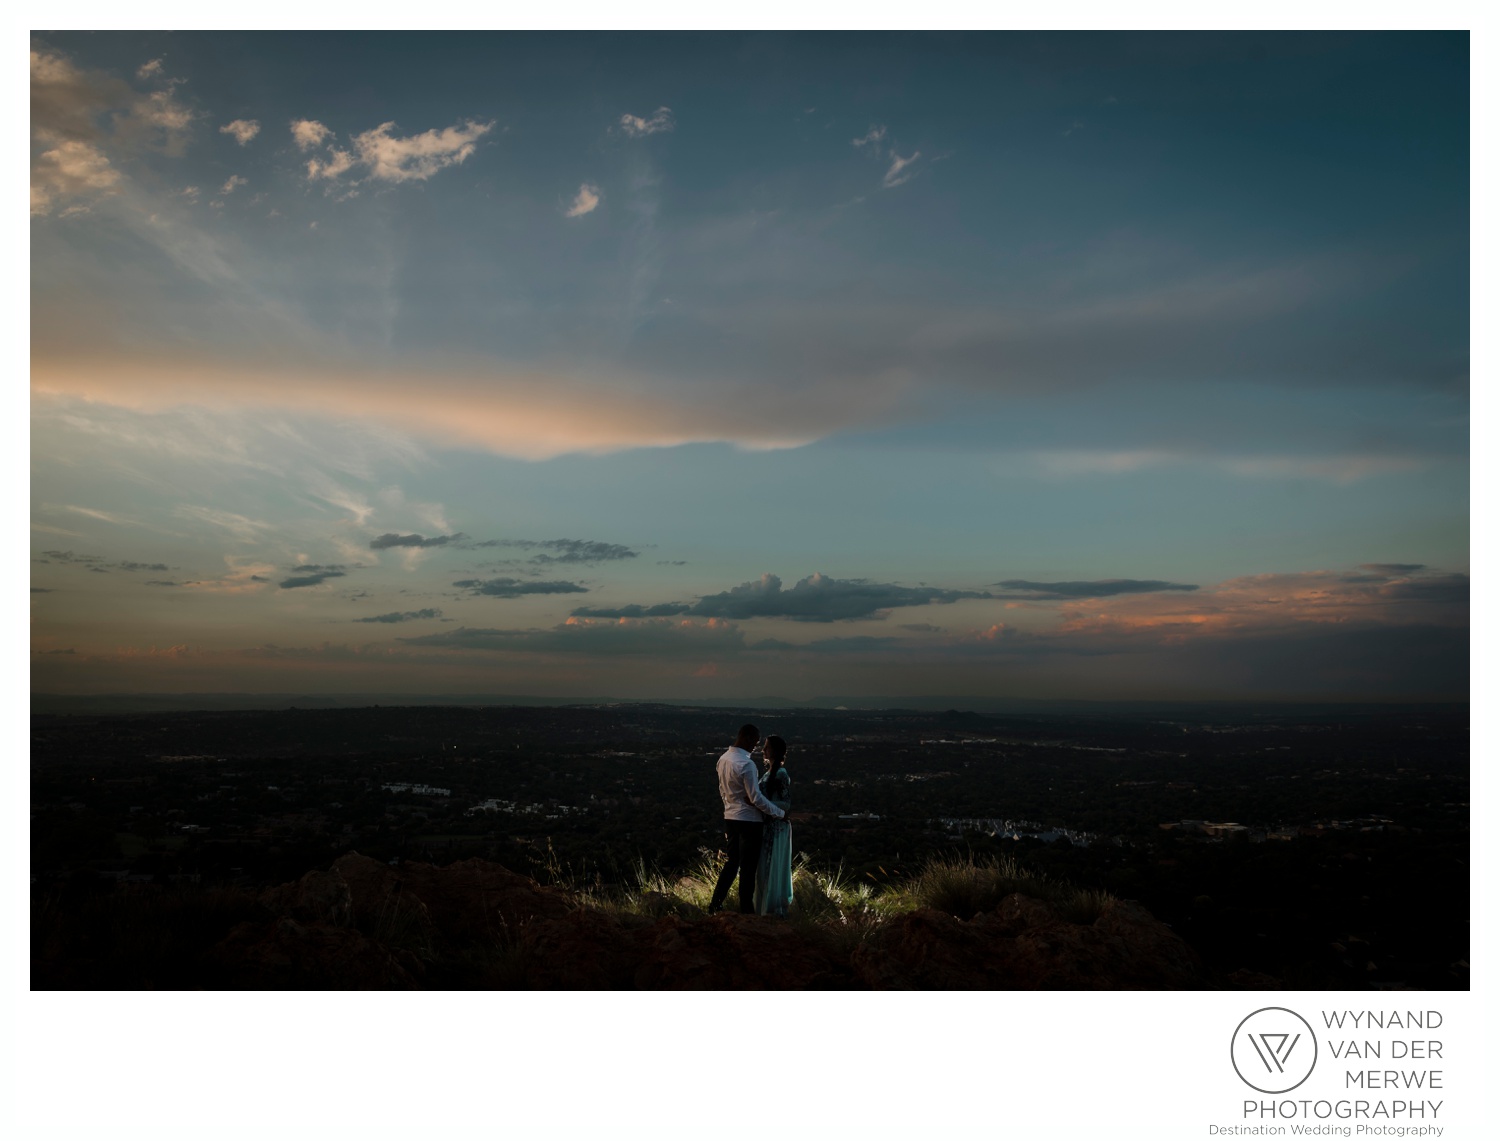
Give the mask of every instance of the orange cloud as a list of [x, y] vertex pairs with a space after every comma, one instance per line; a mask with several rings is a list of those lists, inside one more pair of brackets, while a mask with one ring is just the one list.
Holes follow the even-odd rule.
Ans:
[[212, 359], [126, 357], [113, 352], [83, 353], [49, 352], [44, 346], [33, 355], [31, 380], [34, 393], [77, 397], [145, 412], [184, 406], [291, 410], [336, 419], [371, 418], [439, 443], [482, 448], [513, 457], [538, 460], [568, 453], [602, 453], [632, 447], [660, 447], [699, 442], [732, 442], [742, 447], [766, 450], [802, 446], [847, 420], [847, 409], [831, 399], [822, 408], [814, 398], [797, 418], [799, 431], [789, 432], [782, 411], [766, 402], [731, 400], [722, 391], [694, 401], [677, 392], [652, 393], [628, 376], [604, 382], [556, 371], [511, 371], [453, 365], [387, 370], [347, 367], [272, 365], [232, 365]]
[[1163, 594], [1130, 595], [1063, 605], [1058, 633], [1067, 636], [1151, 634], [1167, 645], [1202, 636], [1276, 630], [1309, 625], [1410, 624], [1466, 625], [1468, 620], [1468, 576], [1430, 572], [1405, 574], [1348, 573], [1316, 571], [1284, 574], [1267, 574], [1234, 578], [1186, 598]]

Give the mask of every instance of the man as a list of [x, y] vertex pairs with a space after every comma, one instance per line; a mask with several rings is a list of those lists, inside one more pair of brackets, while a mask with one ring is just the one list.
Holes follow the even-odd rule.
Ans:
[[709, 907], [710, 914], [721, 910], [737, 874], [739, 878], [739, 899], [741, 913], [754, 913], [754, 898], [765, 817], [784, 818], [786, 813], [764, 797], [759, 788], [758, 768], [750, 753], [760, 741], [759, 728], [748, 723], [739, 730], [734, 744], [717, 761], [718, 783], [724, 806], [724, 828], [728, 858], [719, 876]]

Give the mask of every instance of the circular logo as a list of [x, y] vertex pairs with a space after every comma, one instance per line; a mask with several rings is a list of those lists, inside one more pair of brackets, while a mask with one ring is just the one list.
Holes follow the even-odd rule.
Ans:
[[1262, 1093], [1277, 1094], [1289, 1092], [1303, 1083], [1312, 1072], [1317, 1058], [1316, 1040], [1311, 1027], [1301, 1016], [1286, 1008], [1266, 1007], [1249, 1014], [1235, 1029], [1231, 1044], [1231, 1059], [1237, 1074], [1245, 1084]]

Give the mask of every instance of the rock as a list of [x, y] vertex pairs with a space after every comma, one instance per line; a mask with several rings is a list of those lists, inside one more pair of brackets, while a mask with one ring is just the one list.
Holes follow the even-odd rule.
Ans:
[[260, 894], [259, 899], [266, 907], [278, 916], [287, 916], [303, 922], [322, 922], [334, 926], [348, 926], [352, 917], [352, 900], [348, 883], [336, 872], [311, 871], [305, 874], [300, 880], [268, 889]]
[[1211, 983], [1196, 954], [1177, 936], [1136, 904], [1111, 900], [1092, 925], [1067, 922], [1046, 902], [1015, 894], [1006, 898], [995, 910], [966, 923], [942, 913], [924, 909], [890, 920], [853, 954], [853, 969], [862, 983], [877, 989], [1176, 989], [1209, 987]]
[[853, 983], [847, 960], [785, 921], [772, 917], [720, 914], [694, 922], [666, 916], [642, 934], [639, 963], [634, 972], [634, 983], [638, 989], [793, 990], [842, 988]]
[[565, 914], [573, 907], [565, 895], [478, 857], [443, 867], [420, 863], [404, 863], [397, 869], [353, 852], [337, 859], [332, 868], [349, 884], [356, 921], [371, 921], [384, 909], [401, 906], [413, 911], [417, 902], [437, 933], [452, 942], [461, 943], [478, 939], [507, 938], [521, 925], [538, 917], [557, 917]]
[[210, 957], [226, 971], [228, 987], [239, 989], [309, 989], [340, 990], [415, 989], [417, 980], [389, 949], [351, 927], [337, 927], [319, 923], [304, 924], [285, 916], [266, 923], [241, 923], [215, 947]]
[[1003, 948], [1008, 941], [1001, 930], [986, 930], [934, 909], [921, 909], [888, 920], [851, 954], [853, 973], [860, 984], [875, 989], [1012, 989]]
[[629, 930], [616, 918], [596, 910], [580, 908], [558, 917], [537, 920], [520, 927], [520, 946], [523, 958], [522, 969], [527, 986], [532, 989], [631, 989], [634, 985], [634, 965], [639, 945], [636, 933]]

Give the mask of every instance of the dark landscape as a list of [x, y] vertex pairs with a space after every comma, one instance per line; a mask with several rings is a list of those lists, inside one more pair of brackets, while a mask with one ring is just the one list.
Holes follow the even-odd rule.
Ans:
[[[707, 707], [624, 703], [562, 706], [389, 706], [201, 712], [33, 712], [31, 769], [32, 985], [36, 989], [313, 987], [540, 988], [618, 987], [1467, 989], [1469, 949], [1468, 706], [1297, 706], [1039, 703], [1030, 711]], [[791, 920], [705, 914], [719, 832], [714, 760], [746, 719], [790, 742], [795, 850], [802, 862]]]

